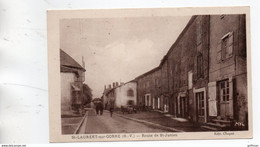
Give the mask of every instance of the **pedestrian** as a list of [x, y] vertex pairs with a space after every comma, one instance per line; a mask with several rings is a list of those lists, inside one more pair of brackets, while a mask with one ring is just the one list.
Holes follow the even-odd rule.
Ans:
[[100, 114], [99, 113], [99, 104], [96, 104], [96, 115]]
[[104, 114], [103, 113], [103, 108], [104, 110], [103, 103], [99, 103], [100, 105], [100, 115]]
[[114, 109], [113, 107], [110, 107], [109, 112], [110, 110], [110, 115], [112, 118], [112, 116]]
[[114, 103], [112, 102], [110, 102], [110, 106], [109, 109], [111, 118], [114, 110]]

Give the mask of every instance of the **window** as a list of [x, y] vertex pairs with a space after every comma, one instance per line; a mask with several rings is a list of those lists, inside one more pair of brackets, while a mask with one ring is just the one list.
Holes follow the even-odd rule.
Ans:
[[157, 88], [160, 88], [161, 84], [160, 86], [160, 79], [159, 78], [156, 80], [157, 82], [156, 86], [157, 84]]
[[228, 36], [222, 39], [221, 48], [221, 55], [222, 59], [226, 59], [227, 51], [228, 47], [227, 49], [228, 45], [228, 38], [229, 40]]
[[203, 75], [203, 60], [202, 55], [200, 52], [199, 55], [197, 57], [197, 78], [201, 78]]
[[232, 57], [233, 53], [233, 34], [234, 33], [230, 32], [228, 33], [221, 38], [221, 48], [218, 52], [217, 59], [218, 57], [218, 61], [224, 61], [224, 60], [229, 58]]
[[192, 89], [193, 85], [192, 77], [193, 75], [192, 71], [189, 71], [188, 74], [188, 88], [191, 89]]
[[197, 41], [197, 45], [201, 44], [202, 33], [202, 29], [200, 21], [197, 22], [196, 33]]
[[229, 90], [229, 84], [228, 80], [223, 81], [219, 82], [219, 92], [220, 100], [223, 101], [229, 101], [229, 92], [230, 88]]
[[127, 96], [129, 96], [133, 97], [134, 95], [134, 91], [131, 89], [130, 88], [127, 92]]
[[197, 107], [197, 111], [199, 112], [197, 112], [199, 116], [204, 116], [205, 105], [204, 104], [204, 92], [199, 92], [197, 93], [196, 94]]

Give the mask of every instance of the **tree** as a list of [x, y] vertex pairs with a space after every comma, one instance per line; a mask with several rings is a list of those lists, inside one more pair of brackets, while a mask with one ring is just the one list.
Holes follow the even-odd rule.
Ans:
[[88, 85], [84, 83], [83, 86], [83, 105], [89, 104], [92, 100], [92, 95], [93, 97], [92, 93], [92, 90]]

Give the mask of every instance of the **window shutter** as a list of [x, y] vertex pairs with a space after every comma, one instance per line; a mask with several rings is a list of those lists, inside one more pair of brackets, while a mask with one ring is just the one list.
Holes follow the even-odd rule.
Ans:
[[209, 96], [208, 104], [209, 116], [217, 116], [218, 111], [217, 108], [217, 91], [216, 82], [210, 82], [212, 83], [208, 83], [208, 98]]
[[229, 34], [228, 45], [226, 52], [226, 57], [231, 57], [233, 54], [233, 32], [232, 32]]

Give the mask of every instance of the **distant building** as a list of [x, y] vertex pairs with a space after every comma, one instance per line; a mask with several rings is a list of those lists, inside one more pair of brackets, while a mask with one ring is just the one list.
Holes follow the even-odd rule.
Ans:
[[161, 95], [161, 68], [159, 67], [157, 67], [135, 78], [135, 80], [137, 83], [137, 104], [140, 106], [144, 106], [152, 108], [156, 110], [159, 110], [166, 111], [166, 105], [168, 105]]
[[121, 106], [132, 105], [136, 105], [136, 99], [137, 95], [136, 88], [136, 82], [134, 81], [129, 81], [131, 82], [124, 83], [120, 83], [120, 85], [119, 86], [117, 82], [115, 83], [113, 83], [113, 87], [109, 86], [107, 89], [105, 85], [105, 87], [103, 95], [103, 102], [105, 109], [110, 109], [108, 108], [112, 105], [116, 108], [120, 108]]
[[84, 73], [86, 70], [78, 63], [75, 60], [62, 50], [60, 48], [60, 62], [61, 82], [61, 115], [70, 115], [74, 113], [72, 112], [77, 112], [82, 105], [83, 103], [83, 83], [85, 79]]

